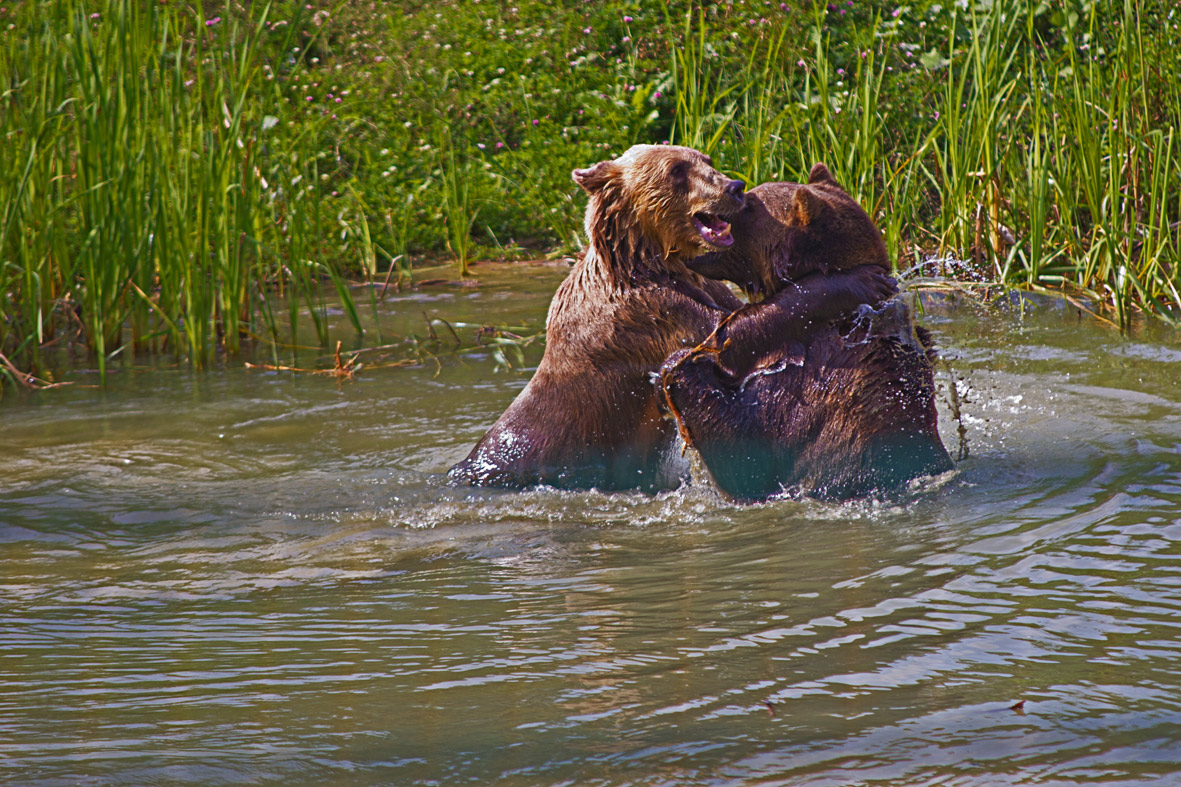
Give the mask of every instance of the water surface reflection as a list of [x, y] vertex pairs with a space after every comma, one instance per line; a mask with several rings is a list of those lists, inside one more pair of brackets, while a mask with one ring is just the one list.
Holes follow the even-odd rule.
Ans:
[[[424, 369], [373, 370], [350, 383], [229, 368], [214, 374], [162, 371], [117, 379], [109, 391], [77, 390], [2, 404], [4, 473], [0, 483], [0, 781], [11, 784], [321, 782], [349, 783], [975, 785], [1167, 783], [1181, 767], [1178, 625], [1181, 620], [1181, 402], [1176, 341], [1125, 340], [1064, 311], [980, 311], [930, 299], [925, 317], [951, 362], [940, 383], [959, 382], [971, 455], [953, 475], [896, 501], [833, 505], [791, 499], [742, 509], [723, 502], [703, 483], [659, 497], [541, 490], [519, 493], [448, 488], [440, 479], [525, 383], [478, 355]], [[540, 271], [534, 290], [510, 299], [508, 280], [438, 298], [438, 309], [458, 320], [540, 323], [557, 272]], [[392, 302], [389, 321], [418, 319], [423, 304]], [[944, 406], [944, 437], [953, 446], [956, 428]]]

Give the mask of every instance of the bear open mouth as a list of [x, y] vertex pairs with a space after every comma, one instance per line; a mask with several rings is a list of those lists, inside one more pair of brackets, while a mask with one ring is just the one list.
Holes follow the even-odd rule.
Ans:
[[703, 213], [697, 213], [692, 216], [693, 223], [702, 238], [710, 245], [721, 248], [726, 248], [732, 245], [734, 241], [731, 231], [731, 225], [714, 215]]

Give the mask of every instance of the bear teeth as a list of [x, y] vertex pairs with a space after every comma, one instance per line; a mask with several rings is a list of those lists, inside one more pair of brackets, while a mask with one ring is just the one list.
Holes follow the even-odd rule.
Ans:
[[719, 247], [728, 247], [734, 242], [731, 233], [731, 225], [715, 216], [707, 214], [696, 214], [693, 218], [696, 228], [703, 239], [711, 245]]

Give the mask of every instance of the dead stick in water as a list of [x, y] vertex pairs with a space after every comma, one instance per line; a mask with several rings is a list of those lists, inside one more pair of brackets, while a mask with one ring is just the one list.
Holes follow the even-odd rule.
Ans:
[[12, 374], [13, 379], [21, 386], [30, 390], [37, 390], [67, 386], [73, 384], [69, 382], [61, 382], [55, 383], [40, 379], [29, 373], [23, 372], [19, 369], [2, 353], [0, 353], [0, 361]]
[[[394, 272], [396, 263], [402, 259], [403, 255], [397, 255], [391, 259], [390, 266], [386, 276], [378, 299], [383, 302], [389, 286], [390, 280]], [[400, 274], [399, 277], [399, 284], [398, 288], [400, 292]]]

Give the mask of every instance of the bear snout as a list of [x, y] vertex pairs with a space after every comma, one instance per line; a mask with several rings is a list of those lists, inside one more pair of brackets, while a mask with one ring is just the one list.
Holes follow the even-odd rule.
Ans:
[[745, 183], [740, 180], [732, 180], [723, 188], [724, 192], [736, 200], [741, 207], [745, 202]]

